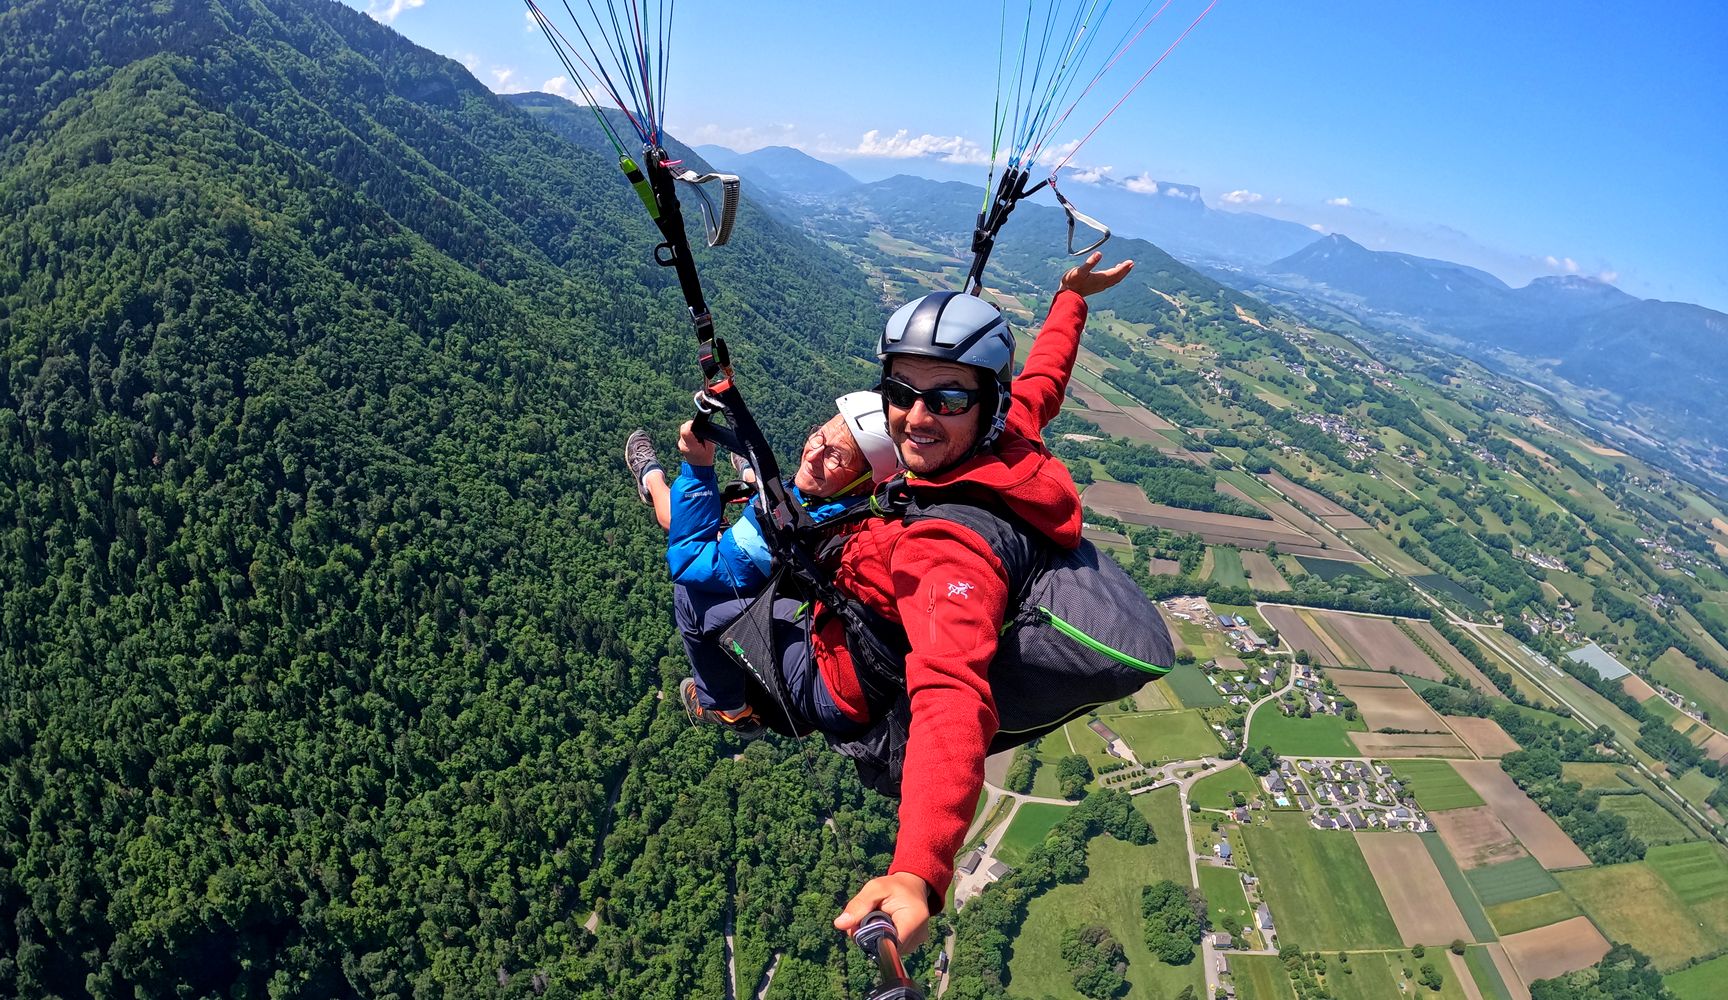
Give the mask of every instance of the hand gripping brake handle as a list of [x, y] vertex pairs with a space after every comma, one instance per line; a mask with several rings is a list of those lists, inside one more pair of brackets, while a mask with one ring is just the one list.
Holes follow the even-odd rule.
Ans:
[[867, 914], [854, 933], [854, 940], [877, 964], [880, 981], [865, 1000], [925, 1000], [924, 994], [905, 973], [899, 954], [899, 944], [894, 923], [886, 913], [877, 910]]

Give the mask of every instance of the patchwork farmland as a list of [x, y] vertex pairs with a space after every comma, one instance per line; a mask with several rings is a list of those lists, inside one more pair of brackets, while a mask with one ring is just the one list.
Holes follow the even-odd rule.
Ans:
[[1405, 945], [1473, 939], [1472, 931], [1450, 895], [1446, 884], [1418, 835], [1404, 832], [1366, 833], [1357, 832], [1356, 841], [1382, 895]]
[[1348, 549], [1330, 548], [1281, 522], [1172, 507], [1152, 503], [1138, 485], [1115, 482], [1097, 482], [1085, 489], [1082, 499], [1086, 507], [1126, 522], [1197, 534], [1209, 543], [1263, 550], [1269, 544], [1276, 544], [1279, 551], [1341, 559], [1362, 559]]
[[1523, 982], [1528, 984], [1592, 965], [1608, 952], [1610, 944], [1587, 917], [1579, 916], [1558, 924], [1502, 937], [1501, 943]]
[[1496, 816], [1500, 818], [1530, 853], [1549, 870], [1589, 866], [1590, 861], [1547, 814], [1529, 798], [1494, 761], [1459, 761], [1453, 765], [1482, 797]]

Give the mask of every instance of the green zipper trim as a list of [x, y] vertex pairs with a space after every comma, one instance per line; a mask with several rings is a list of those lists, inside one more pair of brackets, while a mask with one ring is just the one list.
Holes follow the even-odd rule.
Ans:
[[1172, 668], [1147, 663], [1102, 643], [1059, 617], [1041, 605], [1038, 610], [1045, 615], [1059, 632], [1089, 648], [1118, 662], [1144, 672], [1160, 676], [1168, 674]]

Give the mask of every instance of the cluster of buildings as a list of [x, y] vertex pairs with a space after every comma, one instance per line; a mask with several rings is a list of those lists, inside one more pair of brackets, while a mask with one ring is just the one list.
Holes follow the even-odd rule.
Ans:
[[1371, 453], [1380, 447], [1378, 441], [1361, 432], [1349, 421], [1331, 414], [1302, 412], [1297, 414], [1295, 420], [1318, 428], [1344, 445], [1348, 456], [1352, 461], [1360, 462], [1370, 457]]
[[1229, 666], [1221, 665], [1216, 661], [1208, 661], [1202, 668], [1209, 682], [1228, 703], [1243, 706], [1273, 691], [1279, 686], [1276, 666], [1269, 664], [1255, 668], [1238, 661]]
[[1268, 795], [1278, 806], [1294, 805], [1308, 813], [1311, 826], [1324, 830], [1382, 830], [1427, 832], [1433, 825], [1385, 764], [1372, 765], [1355, 759], [1284, 758], [1279, 768], [1261, 779]]
[[1299, 664], [1295, 667], [1297, 675], [1293, 683], [1294, 688], [1279, 705], [1280, 709], [1285, 716], [1293, 716], [1300, 713], [1304, 704], [1308, 709], [1310, 715], [1341, 715], [1342, 703], [1337, 697], [1324, 691], [1312, 667], [1306, 664]]

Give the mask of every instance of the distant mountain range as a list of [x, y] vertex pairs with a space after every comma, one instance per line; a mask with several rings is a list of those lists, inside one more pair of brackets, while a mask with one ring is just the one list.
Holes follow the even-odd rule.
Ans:
[[1625, 411], [1600, 400], [1597, 415], [1656, 433], [1664, 446], [1719, 465], [1728, 441], [1719, 419], [1728, 409], [1728, 315], [1696, 305], [1639, 299], [1598, 280], [1573, 276], [1538, 278], [1523, 288], [1513, 288], [1486, 272], [1445, 261], [1367, 249], [1336, 233], [1258, 271], [1260, 282], [1344, 307], [1366, 322], [1449, 341], [1469, 353], [1493, 359], [1508, 352], [1574, 385], [1613, 394]]
[[[1608, 284], [1577, 276], [1542, 277], [1515, 289], [1490, 273], [1454, 262], [1367, 249], [1341, 234], [1320, 237], [1304, 226], [1251, 213], [1214, 210], [1191, 185], [1106, 180], [1072, 185], [1064, 192], [1082, 211], [1108, 221], [1118, 236], [1144, 239], [1213, 278], [1250, 293], [1301, 298], [1344, 312], [1365, 325], [1432, 339], [1553, 388], [1579, 387], [1589, 399], [1583, 415], [1718, 473], [1728, 472], [1728, 433], [1718, 420], [1728, 404], [1728, 315], [1695, 305], [1639, 299]], [[982, 193], [977, 185], [900, 177], [865, 185], [840, 168], [784, 146], [742, 154], [715, 145], [697, 150], [718, 167], [737, 172], [792, 216], [841, 208], [856, 219], [884, 211], [936, 243], [965, 240]], [[1023, 207], [1019, 212], [1049, 211], [1060, 222], [1053, 205]]]

